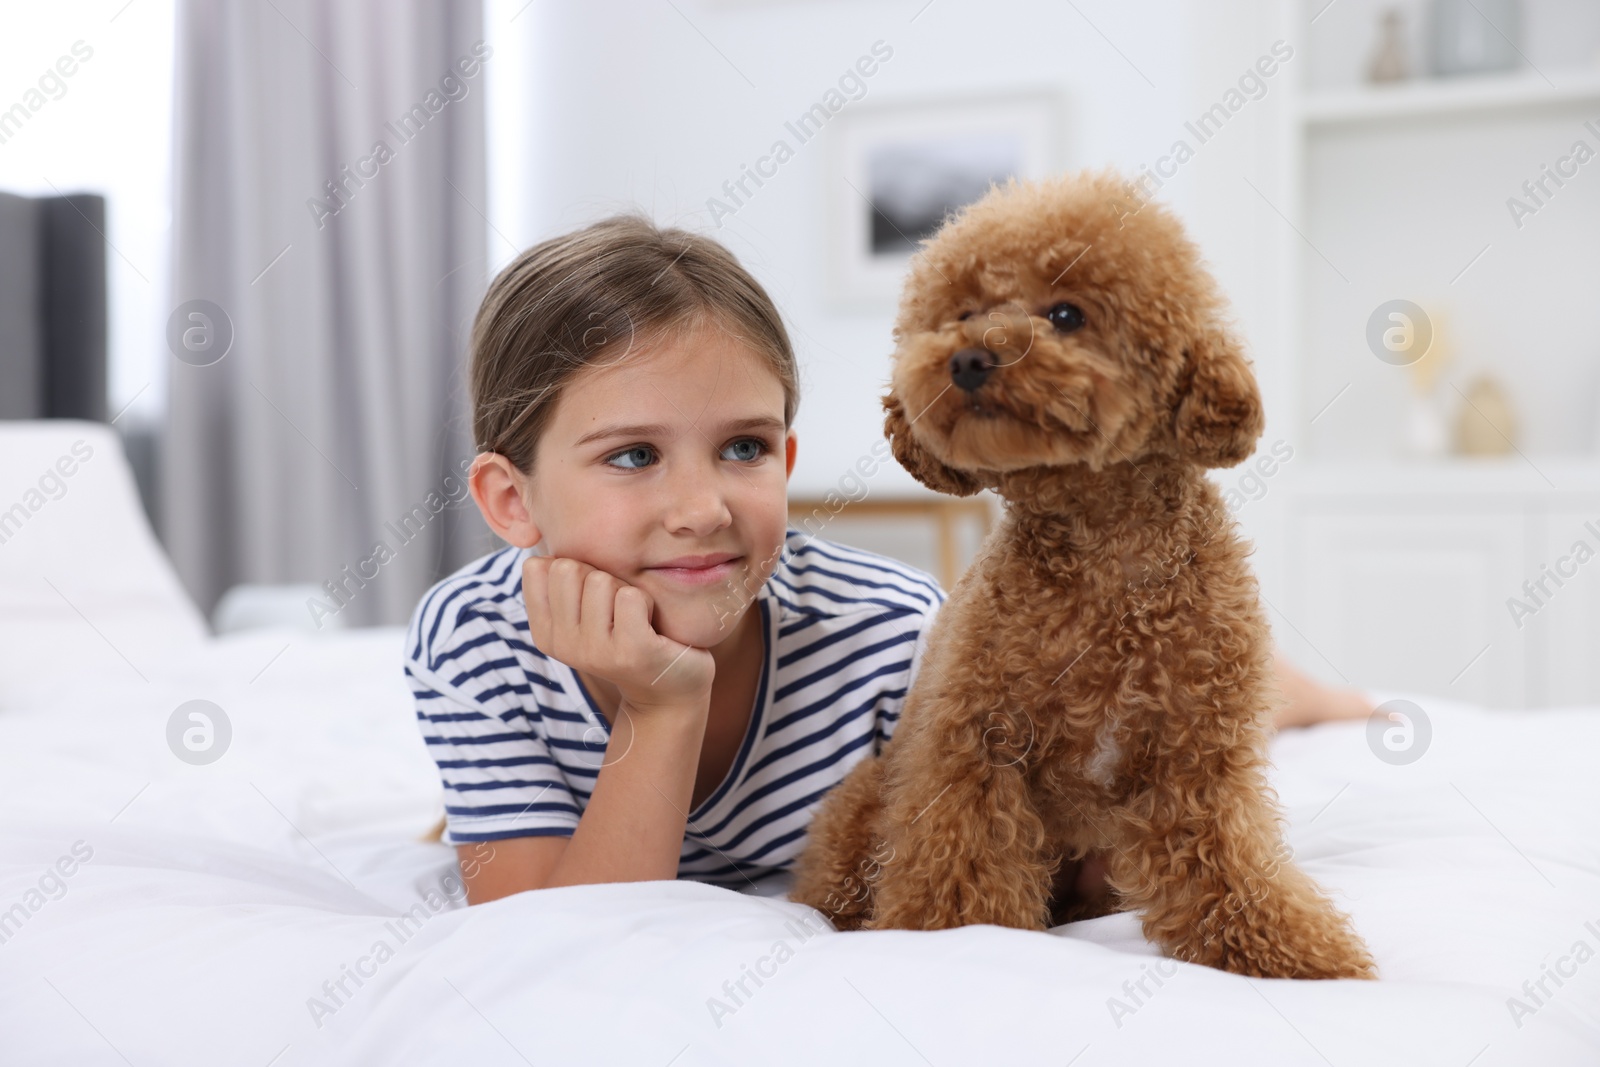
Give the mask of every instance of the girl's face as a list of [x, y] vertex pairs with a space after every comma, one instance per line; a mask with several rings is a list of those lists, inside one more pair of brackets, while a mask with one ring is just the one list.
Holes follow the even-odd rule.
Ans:
[[[763, 357], [714, 321], [672, 337], [638, 340], [619, 364], [585, 367], [567, 381], [536, 448], [531, 477], [512, 470], [527, 520], [522, 546], [544, 543], [547, 555], [577, 559], [650, 592], [655, 606], [651, 621], [657, 632], [685, 644], [708, 649], [733, 636], [744, 613], [776, 565], [787, 528], [787, 482], [795, 456], [795, 433], [784, 429], [784, 391]], [[684, 557], [727, 559], [710, 567]]]

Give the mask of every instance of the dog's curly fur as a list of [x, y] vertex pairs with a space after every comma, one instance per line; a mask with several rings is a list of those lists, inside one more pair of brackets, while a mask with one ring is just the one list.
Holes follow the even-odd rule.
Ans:
[[[940, 929], [981, 922], [1033, 930], [1114, 910], [1137, 911], [1145, 934], [1175, 958], [1252, 976], [1375, 978], [1375, 964], [1349, 922], [1287, 856], [1276, 801], [1264, 778], [1267, 721], [1276, 703], [1270, 637], [1243, 543], [1204, 468], [1233, 466], [1251, 454], [1264, 423], [1255, 376], [1225, 320], [1225, 302], [1175, 216], [1112, 172], [1087, 172], [1041, 183], [1008, 182], [952, 218], [915, 255], [900, 305], [885, 427], [898, 461], [927, 487], [964, 497], [989, 486], [1004, 499], [1006, 513], [933, 621], [920, 671], [883, 755], [862, 760], [821, 804], [790, 897], [826, 912], [840, 929]], [[1082, 863], [1104, 864], [1109, 899], [1077, 897], [1071, 887]], [[989, 368], [981, 384], [956, 386], [952, 361], [978, 358]]]

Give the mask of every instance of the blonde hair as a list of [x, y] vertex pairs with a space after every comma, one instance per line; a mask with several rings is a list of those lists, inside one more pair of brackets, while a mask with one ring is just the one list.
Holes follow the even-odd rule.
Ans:
[[561, 389], [575, 372], [620, 348], [624, 356], [635, 342], [712, 321], [735, 332], [768, 361], [785, 391], [784, 427], [792, 425], [800, 396], [793, 349], [779, 313], [764, 289], [723, 245], [708, 237], [677, 228], [661, 228], [641, 215], [618, 215], [528, 248], [494, 278], [477, 312], [472, 330], [470, 379], [475, 443], [479, 451], [502, 454], [524, 473], [530, 472], [537, 444], [549, 421]]

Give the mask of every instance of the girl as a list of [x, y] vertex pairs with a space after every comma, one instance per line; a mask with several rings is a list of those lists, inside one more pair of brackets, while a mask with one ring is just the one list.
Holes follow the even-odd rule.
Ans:
[[[612, 218], [528, 249], [493, 281], [473, 324], [471, 379], [476, 456], [470, 492], [491, 529], [509, 544], [432, 587], [413, 615], [404, 666], [425, 740], [444, 784], [448, 841], [457, 847], [471, 903], [548, 886], [686, 877], [733, 888], [787, 869], [804, 845], [807, 824], [829, 788], [890, 739], [944, 592], [927, 572], [824, 539], [787, 522], [786, 487], [796, 456], [797, 371], [782, 320], [762, 287], [714, 240], [631, 216]], [[1291, 723], [1371, 712], [1358, 693], [1323, 689], [1279, 660]]]

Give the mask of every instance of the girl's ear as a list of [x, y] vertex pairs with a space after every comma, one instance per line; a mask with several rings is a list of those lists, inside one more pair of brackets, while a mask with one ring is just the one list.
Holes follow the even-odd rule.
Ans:
[[787, 433], [785, 444], [786, 456], [786, 479], [791, 476], [796, 456], [797, 436], [795, 430], [791, 428]]
[[883, 397], [882, 404], [886, 412], [884, 428], [885, 436], [890, 439], [892, 453], [900, 464], [923, 485], [938, 492], [959, 496], [971, 496], [984, 486], [970, 475], [950, 467], [935, 458], [913, 438], [910, 426], [898, 397], [892, 391]]
[[531, 547], [539, 542], [542, 536], [526, 506], [525, 500], [528, 478], [505, 457], [496, 453], [480, 453], [475, 459], [468, 477], [470, 492], [486, 522], [495, 534], [510, 544], [520, 548]]

